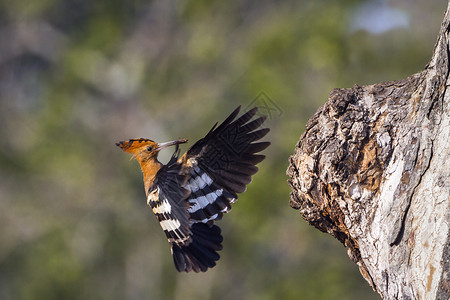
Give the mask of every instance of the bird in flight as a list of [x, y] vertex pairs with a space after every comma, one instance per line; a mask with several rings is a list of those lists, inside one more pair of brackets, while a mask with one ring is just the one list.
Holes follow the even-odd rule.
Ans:
[[[256, 107], [246, 112], [236, 120], [240, 110], [240, 105], [219, 125], [215, 124], [205, 137], [199, 140], [183, 155], [179, 157], [179, 144], [187, 142], [187, 138], [161, 143], [146, 138], [132, 139], [115, 144], [124, 151], [132, 155], [141, 165], [147, 201], [166, 235], [171, 247], [171, 251], [176, 269], [181, 272], [203, 272], [215, 266], [220, 257], [217, 251], [221, 250], [223, 240], [220, 228], [213, 223], [222, 218], [223, 214], [229, 212], [232, 204], [237, 200], [237, 194], [244, 192], [258, 169], [256, 165], [266, 157], [257, 153], [267, 148], [271, 142], [257, 142], [268, 133], [269, 129], [261, 127], [265, 120], [265, 116], [254, 118], [257, 111]], [[160, 150], [172, 145], [176, 146], [174, 153], [168, 163], [164, 165], [156, 159]]]

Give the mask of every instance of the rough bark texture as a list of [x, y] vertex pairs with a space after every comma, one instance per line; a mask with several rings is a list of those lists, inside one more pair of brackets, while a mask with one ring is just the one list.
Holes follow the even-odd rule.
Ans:
[[450, 176], [449, 137], [450, 86], [449, 71], [449, 41], [450, 7], [449, 3], [432, 58], [425, 70], [402, 80], [346, 89], [336, 89], [331, 92], [329, 99], [308, 122], [305, 132], [298, 142], [287, 172], [291, 189], [291, 206], [299, 210], [304, 219], [317, 228], [334, 236], [347, 247], [350, 258], [358, 265], [363, 276], [377, 292], [387, 299], [450, 299], [449, 266], [450, 230], [449, 180]]

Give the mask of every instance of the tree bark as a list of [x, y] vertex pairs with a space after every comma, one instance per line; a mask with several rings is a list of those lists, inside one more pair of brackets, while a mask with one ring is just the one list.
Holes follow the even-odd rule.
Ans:
[[323, 232], [327, 232], [347, 246], [350, 258], [358, 265], [362, 275], [384, 299], [450, 299], [449, 259], [450, 239], [449, 223], [450, 218], [449, 183], [450, 173], [449, 140], [450, 83], [449, 74], [449, 55], [450, 7], [449, 3], [431, 60], [424, 70], [403, 80], [345, 89], [335, 89], [330, 94], [329, 99], [307, 123], [306, 130], [297, 144], [287, 171], [291, 188], [291, 206], [299, 211], [305, 220]]

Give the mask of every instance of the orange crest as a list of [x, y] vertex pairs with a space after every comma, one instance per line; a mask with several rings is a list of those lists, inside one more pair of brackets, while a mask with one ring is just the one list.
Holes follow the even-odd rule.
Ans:
[[136, 154], [143, 150], [142, 149], [142, 148], [147, 147], [151, 149], [154, 149], [158, 147], [158, 144], [152, 140], [144, 138], [139, 138], [141, 139], [131, 139], [127, 141], [122, 141], [115, 144], [119, 147], [125, 152], [132, 154]]

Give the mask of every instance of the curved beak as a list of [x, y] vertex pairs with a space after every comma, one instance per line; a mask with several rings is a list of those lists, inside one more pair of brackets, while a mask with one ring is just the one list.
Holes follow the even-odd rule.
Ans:
[[168, 141], [170, 142], [159, 143], [157, 148], [153, 150], [155, 150], [159, 151], [160, 150], [173, 145], [177, 145], [183, 143], [185, 143], [189, 140], [185, 139], [178, 139], [180, 140]]

